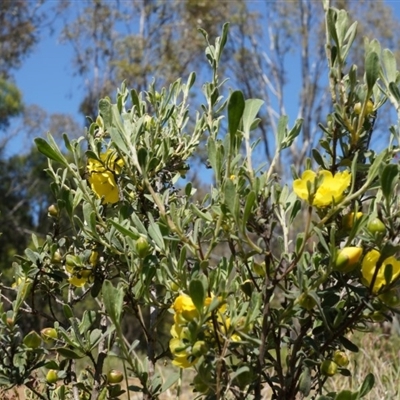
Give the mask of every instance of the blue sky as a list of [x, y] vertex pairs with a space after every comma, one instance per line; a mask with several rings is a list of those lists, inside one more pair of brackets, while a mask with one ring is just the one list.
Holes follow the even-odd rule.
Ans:
[[[49, 113], [63, 113], [70, 114], [80, 122], [84, 120], [78, 110], [80, 101], [83, 97], [84, 89], [81, 79], [73, 76], [72, 69], [72, 62], [73, 52], [71, 46], [59, 42], [57, 31], [52, 36], [48, 35], [43, 36], [34, 50], [23, 63], [21, 68], [14, 74], [15, 80], [17, 85], [23, 93], [23, 99], [26, 104], [37, 104]], [[397, 18], [400, 19], [400, 0], [385, 0], [392, 7]], [[19, 151], [22, 145], [21, 141], [14, 141], [8, 152], [10, 154]], [[61, 30], [62, 19], [56, 29]]]

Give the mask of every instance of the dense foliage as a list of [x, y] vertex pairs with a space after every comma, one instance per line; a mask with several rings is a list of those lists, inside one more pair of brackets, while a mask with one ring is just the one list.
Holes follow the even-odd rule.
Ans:
[[[2, 290], [3, 303], [0, 321], [0, 346], [5, 355], [0, 361], [0, 383], [5, 386], [24, 385], [38, 399], [85, 399], [118, 398], [126, 392], [141, 392], [146, 399], [156, 398], [178, 382], [184, 368], [195, 368], [191, 386], [198, 396], [209, 399], [259, 399], [267, 392], [271, 398], [295, 399], [299, 395], [322, 399], [355, 399], [363, 397], [373, 386], [374, 377], [368, 374], [358, 391], [345, 390], [338, 393], [323, 391], [329, 378], [338, 373], [349, 377], [349, 357], [359, 349], [352, 341], [351, 332], [368, 330], [372, 321], [390, 319], [398, 303], [397, 289], [400, 273], [397, 238], [399, 231], [399, 205], [396, 195], [399, 170], [394, 160], [398, 151], [399, 126], [390, 127], [390, 140], [379, 154], [369, 146], [380, 107], [389, 100], [400, 116], [399, 72], [392, 51], [382, 50], [378, 41], [366, 42], [364, 75], [346, 61], [356, 34], [356, 23], [350, 24], [346, 11], [331, 8], [326, 0], [326, 49], [332, 107], [324, 122], [319, 124], [323, 138], [299, 171], [293, 169], [293, 182], [280, 181], [276, 168], [281, 153], [293, 146], [303, 127], [300, 119], [289, 129], [287, 116], [279, 119], [272, 162], [254, 168], [254, 153], [258, 143], [252, 134], [260, 121], [257, 117], [264, 101], [245, 97], [240, 90], [227, 91], [219, 71], [222, 53], [228, 38], [228, 24], [224, 25], [221, 36], [211, 45], [205, 32], [206, 56], [212, 71], [212, 80], [203, 84], [204, 103], [198, 109], [191, 103], [190, 92], [197, 76], [193, 73], [158, 91], [154, 84], [142, 93], [121, 84], [114, 103], [109, 97], [99, 100], [97, 118], [92, 121], [86, 136], [71, 140], [64, 134], [65, 155], [52, 137], [35, 139], [39, 151], [47, 157], [51, 188], [56, 201], [47, 211], [53, 223], [44, 241], [32, 235], [32, 245], [14, 262], [15, 284]], [[206, 137], [208, 165], [213, 174], [213, 183], [205, 197], [198, 200], [193, 182], [184, 179], [203, 137]], [[34, 315], [46, 325], [41, 331], [24, 332], [18, 327], [24, 315]], [[133, 315], [142, 333], [142, 340], [127, 340], [124, 319]], [[177, 370], [163, 380], [156, 366], [171, 359]], [[107, 359], [119, 358], [123, 371], [105, 368]], [[129, 377], [136, 377], [141, 385], [132, 385]], [[165, 326], [170, 333], [165, 341]]]

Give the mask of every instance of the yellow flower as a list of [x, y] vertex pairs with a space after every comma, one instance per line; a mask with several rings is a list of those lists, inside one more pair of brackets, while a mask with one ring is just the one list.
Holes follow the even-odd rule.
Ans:
[[[317, 174], [311, 170], [307, 170], [303, 172], [301, 179], [296, 179], [293, 183], [293, 189], [297, 196], [305, 200], [309, 201], [311, 196], [312, 203], [311, 204], [317, 207], [324, 207], [329, 205], [334, 201], [337, 203], [342, 199], [343, 193], [348, 187], [351, 181], [351, 174], [347, 171], [339, 172], [333, 176], [331, 172], [327, 170], [322, 170]], [[315, 183], [318, 186], [310, 193], [307, 184], [309, 181], [312, 189]]]
[[87, 169], [90, 175], [88, 179], [89, 182], [93, 191], [98, 197], [103, 199], [103, 203], [108, 203], [113, 204], [119, 201], [119, 191], [116, 183], [114, 174], [119, 174], [123, 165], [123, 160], [118, 158], [116, 153], [109, 149], [104, 153], [100, 155], [101, 161], [93, 159], [88, 159]]
[[174, 305], [173, 303], [173, 308], [176, 313], [182, 315], [184, 319], [188, 320], [192, 320], [198, 316], [198, 313], [194, 304], [192, 300], [188, 295], [184, 294], [180, 294], [175, 300]]
[[91, 269], [77, 268], [71, 265], [66, 264], [65, 267], [66, 272], [68, 273], [70, 277], [69, 276], [68, 282], [72, 285], [76, 287], [82, 287], [89, 281], [93, 281], [93, 274]]
[[[226, 336], [231, 332], [229, 332], [231, 325], [231, 319], [221, 314], [218, 314], [217, 319], [219, 325], [221, 329], [222, 335]], [[231, 333], [230, 335], [230, 339], [235, 342], [239, 341], [241, 340], [240, 336], [236, 333]]]
[[92, 173], [88, 179], [90, 184], [93, 191], [98, 197], [103, 199], [103, 203], [109, 203], [113, 204], [119, 201], [119, 191], [113, 173], [110, 171], [106, 171], [101, 173]]
[[189, 343], [190, 333], [187, 327], [176, 322], [172, 326], [170, 332], [172, 336], [169, 345], [171, 352], [174, 357], [172, 363], [177, 366], [181, 368], [188, 368], [192, 366], [196, 362], [198, 358], [194, 357], [191, 351]]
[[181, 368], [188, 368], [194, 365], [198, 359], [191, 354], [190, 350], [190, 346], [185, 345], [180, 339], [176, 338], [172, 338], [169, 343], [170, 350], [174, 357], [172, 364]]
[[[377, 273], [375, 281], [372, 290], [373, 293], [377, 293], [380, 289], [380, 288], [386, 284], [385, 275], [385, 269], [388, 264], [392, 265], [392, 277], [390, 283], [394, 281], [400, 274], [400, 261], [392, 256], [385, 259], [382, 263]], [[366, 286], [370, 287], [374, 275], [376, 270], [376, 265], [380, 257], [380, 252], [376, 250], [372, 250], [366, 254], [363, 260], [361, 270], [363, 278], [363, 282]]]
[[89, 158], [88, 161], [87, 169], [89, 173], [99, 173], [104, 172], [107, 170], [117, 173], [120, 173], [122, 168], [124, 164], [122, 159], [118, 158], [118, 156], [116, 152], [110, 149], [109, 149], [104, 153], [100, 154], [100, 161], [98, 160]]
[[68, 282], [72, 285], [76, 287], [83, 287], [86, 283], [88, 279], [83, 277], [79, 278], [79, 277], [75, 275], [68, 279]]

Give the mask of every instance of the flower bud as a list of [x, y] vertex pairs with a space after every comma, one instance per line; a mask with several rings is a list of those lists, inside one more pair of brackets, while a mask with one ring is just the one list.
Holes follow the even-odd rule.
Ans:
[[354, 113], [358, 115], [361, 113], [362, 107], [361, 102], [357, 102], [354, 106]]
[[325, 360], [321, 363], [320, 370], [321, 370], [321, 374], [326, 376], [330, 377], [336, 374], [337, 372], [338, 366], [334, 361], [330, 360]]
[[50, 369], [47, 373], [46, 378], [46, 382], [50, 384], [52, 384], [56, 383], [58, 379], [58, 375], [56, 370], [52, 369]]
[[339, 367], [346, 367], [349, 363], [349, 359], [346, 353], [342, 351], [338, 350], [337, 349], [334, 353], [333, 360]]
[[335, 262], [334, 269], [343, 273], [347, 273], [353, 271], [356, 267], [361, 257], [363, 249], [359, 247], [346, 247], [340, 250], [338, 254]]
[[43, 340], [47, 343], [49, 343], [58, 338], [58, 334], [56, 330], [53, 328], [48, 327], [41, 330], [41, 336]]
[[379, 311], [374, 311], [373, 313], [369, 314], [369, 316], [372, 320], [372, 321], [380, 323], [386, 321], [386, 316]]
[[342, 225], [344, 229], [349, 230], [354, 226], [355, 222], [359, 220], [363, 215], [363, 213], [361, 212], [353, 213], [355, 212], [351, 212], [343, 216], [342, 221]]
[[389, 307], [395, 307], [399, 306], [400, 302], [400, 299], [398, 293], [394, 290], [390, 290], [392, 291], [385, 292], [381, 294], [378, 296], [381, 301], [386, 305]]
[[53, 264], [57, 264], [61, 263], [62, 259], [62, 257], [61, 253], [57, 250], [56, 250], [53, 255], [51, 259], [51, 261]]
[[368, 100], [368, 101], [365, 108], [365, 115], [370, 115], [373, 111], [374, 107], [374, 103], [370, 100]]
[[57, 206], [53, 204], [48, 207], [48, 214], [49, 216], [54, 218], [58, 217], [59, 213], [59, 210]]
[[[373, 111], [374, 107], [374, 103], [370, 100], [369, 99], [367, 103], [365, 106], [365, 114], [366, 116], [370, 115]], [[362, 110], [362, 104], [359, 102], [354, 105], [354, 113], [358, 115], [360, 115]]]
[[311, 310], [315, 307], [317, 303], [316, 302], [314, 298], [308, 293], [302, 293], [298, 300], [299, 305], [303, 308], [310, 311]]
[[116, 384], [122, 382], [124, 376], [123, 375], [121, 371], [113, 369], [112, 369], [108, 372], [107, 377], [107, 381], [111, 384]]
[[383, 222], [378, 218], [374, 218], [368, 223], [367, 228], [371, 234], [372, 233], [374, 235], [378, 235], [382, 234], [382, 235], [386, 232], [386, 228]]
[[149, 244], [146, 238], [142, 237], [141, 237], [137, 240], [136, 245], [136, 249], [138, 254], [140, 258], [145, 258], [149, 251]]

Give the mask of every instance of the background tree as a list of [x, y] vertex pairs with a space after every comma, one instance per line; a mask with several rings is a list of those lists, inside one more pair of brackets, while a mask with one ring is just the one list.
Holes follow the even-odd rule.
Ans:
[[[76, 74], [82, 77], [88, 93], [81, 103], [81, 109], [84, 115], [95, 116], [96, 100], [99, 96], [112, 94], [120, 81], [124, 80], [138, 90], [143, 90], [155, 78], [157, 87], [168, 85], [178, 76], [185, 76], [197, 68], [203, 56], [201, 50], [202, 38], [192, 26], [197, 26], [207, 30], [211, 39], [216, 35], [216, 28], [226, 21], [231, 22], [230, 33], [232, 40], [228, 43], [225, 56], [231, 60], [225, 74], [232, 79], [231, 85], [241, 88], [247, 98], [260, 97], [267, 103], [259, 128], [259, 134], [265, 148], [261, 158], [272, 162], [274, 142], [277, 132], [279, 115], [289, 115], [294, 119], [293, 98], [297, 99], [298, 114], [304, 121], [301, 135], [296, 146], [286, 155], [285, 164], [299, 166], [309, 154], [307, 149], [317, 146], [320, 135], [318, 123], [328, 104], [325, 51], [324, 43], [323, 10], [320, 2], [309, 0], [281, 1], [277, 2], [261, 1], [255, 5], [242, 0], [217, 3], [194, 1], [172, 1], [166, 2], [144, 1], [134, 1], [130, 3], [112, 3], [96, 0], [84, 3], [75, 20], [66, 17], [63, 38], [74, 46], [75, 52], [74, 64]], [[395, 34], [400, 27], [399, 21], [394, 18], [389, 5], [383, 2], [337, 0], [333, 5], [340, 9], [345, 8], [359, 20], [355, 50], [350, 61], [362, 66], [364, 36], [380, 38], [383, 46], [397, 49], [398, 39]], [[290, 66], [299, 65], [299, 69]]]
[[[2, 235], [0, 237], [0, 272], [11, 268], [14, 254], [22, 252], [29, 244], [32, 232], [40, 236], [48, 230], [47, 207], [53, 200], [44, 169], [47, 163], [32, 147], [33, 136], [40, 136], [49, 129], [55, 132], [57, 138], [61, 139], [61, 133], [65, 131], [71, 132], [75, 136], [81, 134], [81, 130], [71, 117], [63, 114], [49, 114], [38, 106], [24, 104], [23, 95], [14, 82], [13, 75], [35, 48], [44, 33], [51, 32], [52, 24], [61, 10], [61, 6], [54, 7], [46, 5], [44, 1], [6, 0], [0, 3], [0, 172], [0, 223]], [[17, 138], [24, 147], [23, 153], [8, 156], [9, 143]]]
[[7, 124], [9, 118], [16, 115], [22, 111], [22, 102], [21, 95], [18, 89], [14, 84], [12, 80], [12, 71], [19, 67], [25, 58], [33, 49], [35, 44], [38, 42], [41, 30], [44, 26], [45, 15], [42, 10], [43, 1], [9, 0], [4, 0], [0, 6], [0, 52], [1, 56], [0, 65], [0, 126]]

